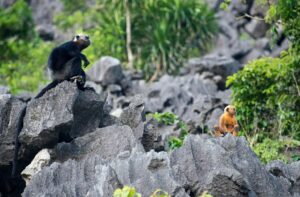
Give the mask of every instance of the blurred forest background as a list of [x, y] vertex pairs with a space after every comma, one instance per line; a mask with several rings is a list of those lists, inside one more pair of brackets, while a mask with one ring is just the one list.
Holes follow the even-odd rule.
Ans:
[[[17, 0], [6, 4], [2, 1], [0, 11], [0, 84], [10, 87], [11, 92], [16, 94], [25, 91], [35, 91], [47, 83], [46, 66], [48, 55], [53, 47], [66, 40], [70, 40], [74, 32], [83, 32], [89, 35], [93, 44], [84, 52], [90, 61], [92, 63], [104, 55], [114, 56], [122, 61], [125, 69], [140, 71], [146, 80], [150, 82], [155, 80], [165, 73], [177, 75], [189, 57], [197, 57], [205, 54], [214, 47], [217, 35], [220, 29], [215, 12], [217, 8], [212, 8], [203, 0], [102, 0], [86, 1], [76, 0], [72, 1], [61, 0], [60, 8], [53, 18], [56, 31], [61, 33], [56, 37], [47, 32], [47, 28], [41, 29], [36, 26], [32, 14], [33, 10], [31, 1]], [[273, 159], [287, 160], [285, 153], [286, 148], [300, 149], [300, 47], [300, 0], [256, 0], [257, 9], [265, 9], [265, 15], [253, 16], [248, 12], [240, 16], [252, 20], [263, 20], [268, 26], [268, 36], [275, 43], [283, 37], [289, 40], [289, 48], [283, 51], [276, 57], [264, 57], [247, 62], [243, 69], [227, 79], [227, 86], [233, 90], [232, 99], [238, 110], [238, 119], [242, 129], [239, 135], [244, 135], [264, 163]], [[231, 0], [217, 1], [218, 7], [228, 12], [227, 8], [232, 4]], [[294, 160], [300, 160], [300, 155], [289, 155]], [[239, 0], [241, 4], [248, 4], [249, 0]], [[246, 35], [244, 39], [249, 39]]]

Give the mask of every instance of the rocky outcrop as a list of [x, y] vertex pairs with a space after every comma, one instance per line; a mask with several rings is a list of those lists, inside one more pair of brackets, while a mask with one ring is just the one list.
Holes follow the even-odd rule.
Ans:
[[[207, 86], [201, 84], [212, 80], [207, 73], [176, 77], [166, 76], [153, 84], [143, 84], [144, 93], [130, 96], [112, 94], [105, 86], [100, 94], [88, 89], [84, 91], [78, 90], [75, 84], [68, 82], [63, 82], [40, 98], [31, 100], [27, 105], [27, 111], [24, 121], [24, 127], [19, 137], [21, 144], [19, 171], [23, 170], [21, 174], [27, 184], [21, 196], [112, 196], [114, 190], [125, 185], [133, 186], [144, 196], [148, 196], [157, 189], [161, 189], [176, 197], [199, 196], [205, 191], [215, 196], [300, 196], [299, 185], [299, 161], [288, 165], [278, 162], [270, 163], [265, 168], [251, 149], [244, 137], [234, 137], [229, 134], [222, 138], [214, 138], [206, 134], [189, 134], [185, 140], [183, 146], [173, 151], [169, 150], [168, 143], [170, 136], [179, 136], [180, 130], [177, 125], [165, 126], [149, 116], [145, 116], [145, 109], [155, 99], [161, 111], [172, 111], [182, 114], [181, 118], [187, 120], [188, 130], [192, 133], [197, 133], [197, 128], [193, 123], [213, 125], [223, 110], [223, 106], [230, 101], [230, 91], [220, 91], [216, 88], [206, 92]], [[23, 101], [8, 94], [2, 94], [0, 98], [1, 108], [1, 115], [8, 113], [5, 119], [1, 119], [1, 134], [9, 140], [11, 149], [13, 149], [12, 139], [17, 115], [25, 105]], [[6, 160], [2, 160], [0, 167], [1, 178], [0, 183], [9, 186], [10, 190], [0, 188], [1, 193], [5, 195], [12, 194], [14, 186], [7, 180], [11, 165]], [[0, 153], [9, 157], [13, 152], [2, 143], [1, 147], [7, 148]], [[108, 103], [114, 104], [119, 102], [119, 105], [112, 106]], [[109, 100], [105, 99], [109, 93]], [[176, 87], [173, 83], [180, 84]]]
[[121, 82], [124, 77], [123, 71], [122, 70], [121, 63], [118, 59], [107, 56], [108, 57], [103, 57], [92, 66], [87, 73], [92, 81], [96, 82], [97, 83], [101, 83], [102, 86], [106, 87], [110, 85], [117, 84], [121, 84]]
[[0, 94], [0, 149], [0, 166], [8, 166], [13, 159], [14, 151], [14, 146], [16, 135], [17, 125], [19, 114], [21, 111], [26, 105], [26, 103], [15, 97], [10, 94]]
[[[299, 193], [296, 186], [299, 167], [298, 162], [284, 167], [286, 177], [282, 180], [264, 167], [248, 145], [247, 141], [242, 137], [237, 138], [229, 135], [223, 138], [215, 138], [205, 135], [190, 135], [185, 141], [184, 145], [180, 148], [168, 154], [164, 152], [157, 153], [153, 151], [147, 153], [135, 146], [131, 146], [131, 150], [108, 148], [106, 146], [115, 146], [119, 147], [118, 143], [126, 144], [126, 139], [117, 135], [111, 135], [101, 134], [100, 130], [96, 131], [101, 139], [88, 138], [92, 143], [97, 144], [103, 140], [108, 140], [108, 142], [98, 146], [93, 146], [99, 151], [85, 151], [81, 156], [64, 161], [54, 162], [49, 167], [44, 167], [41, 172], [33, 176], [25, 189], [23, 196], [37, 196], [44, 195], [55, 196], [59, 194], [67, 196], [112, 196], [114, 189], [127, 185], [133, 186], [144, 196], [148, 196], [154, 191], [159, 188], [167, 192], [172, 196], [197, 196], [206, 191], [214, 196], [295, 196]], [[116, 130], [109, 128], [105, 131], [107, 134], [111, 131], [118, 131], [121, 133], [128, 131], [128, 127], [121, 127]], [[131, 134], [129, 138], [137, 144], [140, 143]], [[112, 151], [114, 156], [110, 157], [106, 157], [102, 154], [110, 154]], [[116, 140], [120, 141], [114, 144], [109, 142]], [[291, 172], [293, 177], [287, 172]], [[82, 139], [78, 139], [77, 143]]]
[[30, 101], [26, 110], [26, 115], [24, 118], [24, 125], [22, 131], [19, 136], [19, 140], [22, 146], [26, 146], [29, 149], [38, 150], [44, 147], [52, 147], [57, 143], [61, 141], [69, 141], [74, 138], [93, 131], [99, 126], [101, 120], [104, 104], [106, 99], [106, 95], [99, 95], [90, 90], [82, 91], [78, 90], [75, 83], [63, 82], [57, 86], [57, 88], [49, 90], [43, 97]]

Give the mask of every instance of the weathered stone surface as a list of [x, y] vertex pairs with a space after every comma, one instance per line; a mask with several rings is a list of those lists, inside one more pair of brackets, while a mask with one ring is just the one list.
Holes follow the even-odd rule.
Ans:
[[151, 196], [149, 195], [159, 188], [167, 192], [172, 196], [178, 197], [183, 196], [187, 196], [183, 189], [179, 184], [175, 182], [172, 175], [170, 171], [170, 163], [167, 152], [162, 152], [158, 153], [151, 151], [147, 153], [134, 152], [129, 158], [123, 159], [121, 158], [112, 162], [111, 165], [116, 172], [118, 176], [121, 183], [125, 185], [131, 185], [135, 187], [143, 196]]
[[[66, 147], [60, 148], [61, 153], [69, 155], [63, 159], [56, 157], [57, 161], [46, 167], [39, 173], [33, 176], [22, 196], [62, 196], [111, 196], [114, 190], [125, 185], [133, 186], [140, 193], [144, 196], [148, 196], [158, 188], [168, 192], [171, 196], [180, 197], [199, 196], [204, 190], [215, 196], [288, 196], [298, 196], [299, 174], [300, 161], [288, 165], [282, 164], [269, 167], [269, 173], [252, 151], [244, 137], [234, 137], [229, 134], [221, 138], [213, 138], [207, 135], [190, 135], [185, 141], [183, 146], [169, 154], [163, 151], [158, 153], [151, 151], [146, 153], [137, 146], [132, 146], [128, 144], [128, 139], [137, 142], [128, 126], [113, 126], [97, 130], [76, 139]], [[111, 143], [122, 148], [118, 149], [111, 148]], [[271, 169], [275, 168], [280, 168], [280, 173]], [[122, 139], [122, 142], [114, 143], [117, 139]], [[126, 144], [131, 146], [130, 150], [126, 149]], [[120, 138], [121, 133], [125, 134]]]
[[0, 85], [0, 95], [3, 94], [9, 94], [10, 92], [10, 91], [9, 87]]
[[216, 95], [214, 96], [218, 99], [220, 99], [220, 100], [223, 104], [227, 105], [231, 104], [231, 97], [232, 91], [231, 89], [227, 89], [223, 91], [218, 91]]
[[63, 5], [61, 1], [57, 0], [46, 0], [42, 1], [36, 0], [30, 0], [30, 5], [32, 9], [32, 13], [34, 21], [36, 25], [36, 29], [39, 34], [43, 39], [48, 40], [53, 40], [57, 35], [57, 28], [54, 26], [53, 21], [54, 16], [58, 13], [63, 10]]
[[212, 131], [214, 126], [217, 125], [218, 125], [219, 119], [220, 117], [223, 113], [224, 112], [223, 109], [217, 108], [213, 110], [207, 122], [206, 121], [207, 128], [208, 126], [209, 131]]
[[247, 141], [242, 137], [234, 137], [230, 134], [223, 138], [213, 138], [204, 135], [200, 136], [189, 136], [185, 141], [183, 147], [176, 150], [171, 153], [170, 160], [175, 180], [181, 184], [179, 185], [185, 185], [188, 191], [195, 196], [200, 195], [203, 191], [207, 191], [214, 196], [291, 196], [291, 195], [284, 185], [277, 181], [275, 177], [268, 173], [262, 165], [259, 160], [249, 147]]
[[223, 56], [219, 56], [212, 54], [210, 55], [205, 56], [202, 58], [193, 58], [189, 60], [188, 65], [191, 69], [192, 71], [199, 72], [208, 71], [221, 76], [225, 79], [226, 79], [226, 77], [233, 74], [238, 71], [241, 67], [241, 66], [238, 62], [233, 59], [229, 57]]
[[269, 27], [266, 23], [265, 21], [261, 20], [257, 20], [253, 19], [255, 20], [251, 20], [251, 22], [246, 25], [245, 30], [253, 37], [257, 39], [257, 38], [261, 38], [261, 37], [265, 36], [266, 33]]
[[87, 157], [79, 161], [73, 160], [69, 160], [63, 163], [59, 163], [55, 162], [50, 166], [43, 169], [40, 173], [33, 177], [31, 181], [24, 191], [22, 196], [26, 197], [37, 196], [83, 196], [88, 196], [93, 197], [97, 196], [101, 197], [112, 196], [114, 190], [121, 187], [116, 174], [112, 168], [106, 164], [102, 163], [101, 157], [97, 155], [92, 155], [94, 156]]
[[28, 105], [26, 115], [24, 119], [24, 126], [22, 131], [19, 136], [19, 139], [22, 145], [35, 149], [40, 149], [45, 147], [54, 146], [58, 141], [69, 140], [73, 138], [95, 130], [99, 126], [103, 110], [103, 106], [107, 95], [99, 95], [90, 90], [80, 91], [75, 84], [68, 82], [63, 82], [55, 88], [50, 90], [41, 98], [32, 100]]
[[281, 182], [286, 185], [289, 191], [290, 191], [293, 196], [300, 196], [300, 161], [291, 163], [292, 164], [285, 164], [281, 161], [273, 161], [269, 163], [268, 163], [266, 167], [267, 170], [278, 179], [278, 182]]
[[42, 168], [49, 165], [50, 164], [50, 160], [51, 158], [50, 153], [48, 149], [41, 149], [43, 150], [39, 151], [32, 161], [21, 173], [22, 178], [25, 180], [26, 184], [28, 184], [33, 176], [42, 170]]
[[60, 143], [54, 148], [54, 152], [56, 159], [61, 162], [66, 160], [70, 158], [80, 158], [90, 154], [94, 153], [98, 155], [103, 159], [110, 160], [116, 157], [123, 152], [131, 152], [133, 148], [135, 148], [140, 151], [144, 151], [142, 147], [137, 141], [133, 134], [132, 129], [128, 126], [118, 126], [114, 125], [109, 127], [99, 128], [93, 132], [77, 138], [69, 143], [64, 142]]
[[128, 107], [124, 109], [120, 116], [120, 120], [122, 124], [130, 126], [133, 130], [134, 134], [137, 139], [141, 140], [143, 133], [144, 127], [144, 123], [143, 123], [146, 119], [145, 120], [144, 104], [144, 100], [142, 96], [143, 95], [137, 95], [132, 98]]
[[14, 150], [14, 146], [17, 130], [17, 123], [19, 119], [19, 115], [21, 111], [26, 105], [26, 103], [25, 103], [13, 96], [9, 94], [0, 94], [0, 166], [5, 165], [9, 165], [12, 160], [13, 160]]
[[142, 141], [141, 141], [145, 149], [145, 151], [155, 150], [157, 152], [161, 151], [165, 151], [167, 150], [168, 142], [168, 137], [173, 134], [174, 136], [174, 132], [175, 126], [173, 125], [165, 125], [158, 123], [155, 119], [151, 118], [151, 119], [147, 121], [145, 125], [143, 134]]
[[122, 70], [121, 64], [119, 60], [112, 57], [106, 56], [107, 57], [103, 57], [92, 66], [87, 72], [91, 80], [96, 82], [97, 83], [101, 83], [101, 85], [106, 87], [107, 86], [111, 84], [121, 84], [122, 79], [125, 77]]

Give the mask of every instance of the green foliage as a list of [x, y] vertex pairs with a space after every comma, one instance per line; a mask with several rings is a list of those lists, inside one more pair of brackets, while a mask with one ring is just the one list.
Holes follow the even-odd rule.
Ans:
[[6, 9], [0, 8], [0, 56], [1, 60], [0, 67], [0, 76], [1, 84], [8, 85], [14, 94], [20, 90], [27, 90], [31, 91], [36, 90], [40, 82], [45, 81], [43, 68], [47, 60], [47, 55], [50, 49], [50, 44], [44, 43], [39, 39], [33, 28], [33, 21], [31, 15], [31, 9], [24, 0], [19, 0], [10, 7]]
[[285, 141], [280, 140], [282, 136], [288, 136], [296, 140], [300, 140], [300, 77], [300, 61], [299, 57], [300, 47], [300, 2], [297, 0], [278, 0], [278, 2], [271, 4], [266, 16], [265, 20], [274, 26], [270, 29], [276, 36], [279, 26], [283, 27], [284, 33], [291, 42], [290, 50], [282, 52], [280, 58], [263, 58], [249, 62], [241, 71], [228, 78], [227, 85], [233, 89], [232, 99], [238, 110], [237, 117], [241, 125], [242, 133], [247, 137], [256, 152], [263, 162], [267, 162], [274, 159], [286, 160], [283, 149], [288, 146]]
[[220, 4], [220, 8], [224, 10], [226, 10], [231, 2], [231, 0], [225, 0]]
[[202, 193], [201, 196], [198, 197], [214, 197], [206, 191]]
[[182, 146], [184, 141], [188, 134], [187, 125], [183, 121], [179, 120], [178, 124], [180, 129], [180, 133], [179, 137], [172, 136], [168, 141], [168, 143], [170, 150], [173, 150]]
[[281, 58], [264, 58], [250, 62], [243, 70], [229, 77], [227, 81], [227, 85], [231, 85], [233, 92], [232, 96], [234, 105], [237, 107], [238, 111], [237, 117], [246, 135], [253, 136], [257, 134], [271, 134], [275, 137], [283, 135], [290, 135], [296, 139], [300, 139], [300, 135], [298, 131], [300, 130], [300, 96], [299, 87], [300, 79], [295, 77], [300, 75], [300, 70], [296, 59], [289, 53], [283, 53]]
[[113, 197], [141, 197], [141, 194], [136, 192], [135, 188], [127, 186], [124, 186], [121, 190], [120, 188], [115, 190], [113, 194]]
[[[209, 47], [214, 34], [217, 32], [217, 25], [213, 13], [209, 10], [207, 5], [198, 0], [161, 0], [157, 1], [149, 0], [128, 0], [128, 7], [130, 11], [131, 31], [132, 41], [130, 45], [134, 58], [134, 64], [135, 68], [143, 71], [146, 78], [150, 77], [158, 66], [161, 68], [161, 72], [176, 73], [186, 58], [196, 50], [198, 54], [206, 51]], [[86, 13], [85, 8], [81, 9], [71, 2], [64, 0], [66, 12], [56, 18], [56, 23], [61, 27], [65, 29], [73, 28], [77, 30], [83, 28], [84, 31], [90, 35], [93, 45], [87, 50], [87, 54], [92, 61], [97, 59], [102, 55], [110, 55], [118, 58], [123, 61], [127, 61], [126, 35], [126, 14], [124, 1], [118, 0], [113, 1], [105, 0], [97, 0], [94, 5], [90, 6]]]
[[[135, 188], [134, 187], [124, 186], [121, 190], [120, 188], [115, 190], [113, 196], [114, 197], [141, 197], [141, 194], [136, 192]], [[149, 196], [151, 197], [171, 197], [168, 193], [159, 189], [157, 189], [157, 190], [153, 192], [154, 193]]]
[[294, 155], [291, 157], [293, 162], [298, 161], [300, 161], [300, 155]]
[[158, 121], [160, 123], [162, 123], [166, 125], [172, 125], [178, 120], [178, 116], [173, 113], [169, 112], [160, 113], [156, 112], [153, 115], [152, 113], [152, 117]]
[[270, 138], [265, 138], [261, 143], [257, 143], [253, 148], [254, 151], [263, 163], [265, 163], [265, 164], [273, 160], [281, 160], [286, 162], [287, 160], [286, 156], [283, 154], [285, 147], [285, 146], [284, 142], [276, 140], [268, 139]]
[[273, 33], [277, 34], [278, 33], [277, 29], [279, 26], [283, 28], [285, 34], [291, 42], [292, 46], [292, 48], [296, 50], [298, 52], [300, 52], [300, 1], [298, 0], [277, 0], [279, 1], [275, 4], [271, 5], [265, 17], [266, 21], [274, 26]]
[[[289, 148], [296, 147], [300, 145], [300, 142], [295, 140], [286, 139], [282, 139], [276, 140], [268, 138], [266, 138], [261, 142], [253, 146], [254, 153], [255, 152], [263, 163], [267, 163], [273, 160], [281, 160], [285, 162], [287, 162], [289, 158], [287, 157], [285, 153]], [[291, 158], [292, 161], [295, 161], [300, 158], [298, 155], [293, 155]]]
[[[20, 39], [31, 39], [31, 38], [33, 31], [32, 29], [33, 23], [31, 15], [31, 10], [30, 8], [24, 0], [18, 0], [10, 7], [6, 9], [2, 8], [0, 8], [0, 29], [1, 45], [4, 44], [5, 40], [3, 39], [7, 39], [12, 37], [16, 37]], [[5, 50], [2, 48], [1, 46], [1, 50]], [[1, 55], [3, 55], [2, 52]], [[4, 57], [6, 57], [5, 54]]]
[[170, 150], [172, 150], [181, 147], [183, 144], [184, 140], [188, 134], [188, 129], [186, 123], [183, 121], [176, 115], [174, 113], [168, 112], [160, 113], [156, 112], [150, 116], [152, 116], [152, 117], [160, 123], [164, 124], [165, 125], [170, 125], [177, 124], [180, 130], [180, 134], [179, 137], [173, 136], [170, 137], [168, 141], [168, 143]]

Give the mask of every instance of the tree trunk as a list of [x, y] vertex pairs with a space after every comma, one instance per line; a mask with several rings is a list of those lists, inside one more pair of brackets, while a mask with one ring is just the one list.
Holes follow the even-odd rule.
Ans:
[[130, 9], [128, 0], [124, 0], [124, 4], [126, 16], [126, 45], [127, 51], [128, 63], [128, 67], [131, 69], [133, 69], [133, 56], [131, 48], [131, 43], [132, 39], [131, 34], [131, 22]]

